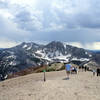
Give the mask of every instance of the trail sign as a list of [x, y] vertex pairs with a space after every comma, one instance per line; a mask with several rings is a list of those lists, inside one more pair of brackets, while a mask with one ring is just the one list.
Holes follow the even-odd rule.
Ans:
[[46, 72], [46, 70], [43, 70], [43, 72]]
[[44, 83], [46, 81], [46, 77], [45, 74], [46, 70], [43, 70], [44, 74]]

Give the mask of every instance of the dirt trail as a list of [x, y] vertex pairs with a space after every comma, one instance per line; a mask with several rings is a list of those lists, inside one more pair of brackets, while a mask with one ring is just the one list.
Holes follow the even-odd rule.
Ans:
[[7, 80], [2, 82], [0, 82], [0, 100], [100, 100], [100, 77], [92, 76], [92, 72], [79, 72], [78, 75], [71, 75], [69, 80], [66, 80], [66, 75], [65, 71], [58, 71], [56, 72], [46, 72], [46, 82], [43, 82], [43, 73], [33, 74], [28, 75], [12, 79]]

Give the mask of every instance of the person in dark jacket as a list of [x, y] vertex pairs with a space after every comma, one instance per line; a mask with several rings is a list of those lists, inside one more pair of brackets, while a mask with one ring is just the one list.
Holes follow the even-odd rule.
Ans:
[[100, 68], [97, 68], [97, 76], [100, 76]]

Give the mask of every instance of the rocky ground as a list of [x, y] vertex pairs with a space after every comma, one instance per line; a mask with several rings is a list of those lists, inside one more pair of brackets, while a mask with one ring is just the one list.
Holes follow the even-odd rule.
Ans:
[[76, 75], [77, 74], [73, 74], [71, 75], [69, 80], [66, 80], [66, 74], [64, 70], [63, 71], [47, 72], [46, 73], [46, 82], [43, 81], [43, 73], [32, 74], [24, 76], [23, 76], [16, 78], [5, 80], [7, 81], [0, 82], [0, 100], [100, 100], [100, 77], [94, 76], [93, 78], [92, 72], [80, 72]]

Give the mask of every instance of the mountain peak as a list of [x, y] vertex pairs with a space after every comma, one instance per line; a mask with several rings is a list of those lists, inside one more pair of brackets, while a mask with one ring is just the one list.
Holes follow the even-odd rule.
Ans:
[[53, 41], [51, 42], [45, 46], [51, 48], [52, 48], [52, 49], [57, 47], [58, 48], [64, 48], [64, 46], [62, 42], [58, 41]]
[[48, 44], [62, 44], [62, 42], [58, 41], [53, 41]]

